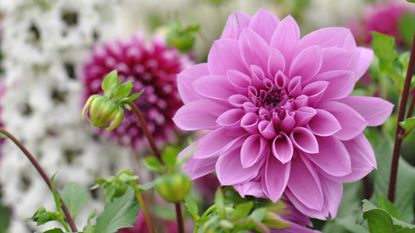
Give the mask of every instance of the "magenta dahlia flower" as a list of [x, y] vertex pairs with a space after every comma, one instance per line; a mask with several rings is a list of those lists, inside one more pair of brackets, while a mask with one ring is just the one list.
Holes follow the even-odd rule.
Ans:
[[367, 175], [376, 165], [374, 151], [362, 131], [368, 126], [377, 126], [383, 123], [391, 113], [393, 105], [377, 97], [350, 96], [356, 82], [365, 72], [372, 61], [373, 55], [371, 50], [357, 46], [349, 28], [325, 28], [310, 33], [301, 38], [298, 25], [290, 15], [281, 20], [265, 10], [260, 10], [252, 17], [239, 12], [230, 16], [220, 39], [214, 42], [209, 54], [207, 63], [195, 65], [182, 72], [178, 77], [178, 90], [185, 105], [178, 110], [174, 117], [175, 124], [184, 131], [209, 130], [208, 134], [183, 151], [182, 155], [192, 151], [192, 156], [184, 168], [194, 179], [215, 171], [221, 185], [232, 185], [242, 196], [249, 195], [268, 198], [275, 202], [284, 195], [300, 211], [306, 215], [321, 219], [335, 215], [342, 196], [342, 183], [356, 181]]
[[353, 21], [349, 23], [349, 26], [359, 42], [367, 44], [371, 42], [372, 37], [370, 32], [374, 31], [378, 32], [392, 36], [396, 38], [398, 42], [402, 42], [402, 38], [399, 27], [399, 24], [402, 17], [407, 14], [415, 14], [415, 10], [410, 3], [405, 3], [392, 0], [386, 3], [379, 3], [368, 8], [364, 15], [364, 18], [359, 21]]
[[[139, 36], [135, 36], [127, 41], [116, 41], [96, 46], [91, 57], [84, 67], [84, 77], [85, 93], [84, 91], [85, 100], [90, 96], [94, 94], [101, 93], [101, 83], [106, 74], [117, 68], [120, 77], [123, 81], [132, 80], [134, 85], [134, 92], [138, 92], [144, 89], [144, 94], [134, 102], [142, 111], [147, 122], [150, 130], [154, 136], [158, 146], [162, 146], [167, 142], [173, 142], [177, 131], [171, 118], [177, 110], [182, 104], [177, 91], [176, 76], [181, 71], [189, 64], [189, 60], [179, 54], [177, 50], [169, 47], [157, 39], [153, 39], [150, 43], [146, 43]], [[122, 145], [131, 145], [134, 150], [142, 150], [148, 146], [145, 138], [132, 113], [127, 111], [124, 119], [120, 126], [111, 132], [99, 131], [101, 135], [112, 138]]]
[[[148, 229], [147, 224], [143, 215], [140, 211], [136, 222], [133, 227], [129, 228], [125, 228], [118, 231], [118, 233], [151, 233]], [[163, 229], [165, 233], [177, 233], [177, 223], [174, 221], [163, 221], [161, 226], [159, 222], [157, 227]]]

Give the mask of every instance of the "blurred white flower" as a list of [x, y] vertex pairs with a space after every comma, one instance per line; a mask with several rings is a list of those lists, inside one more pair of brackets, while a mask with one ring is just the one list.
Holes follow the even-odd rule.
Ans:
[[[6, 128], [17, 136], [34, 154], [50, 175], [57, 173], [56, 183], [59, 188], [65, 183], [75, 181], [86, 187], [91, 187], [98, 177], [115, 174], [119, 169], [131, 167], [130, 151], [107, 142], [97, 140], [88, 124], [81, 121], [80, 114], [82, 106], [82, 85], [78, 70], [95, 42], [111, 38], [117, 36], [117, 18], [120, 14], [118, 1], [109, 0], [92, 0], [84, 1], [62, 0], [1, 0], [0, 8], [4, 13], [2, 50], [4, 54], [5, 81], [6, 93], [1, 99], [2, 119]], [[2, 187], [4, 203], [13, 209], [13, 219], [8, 233], [21, 233], [32, 232], [36, 228], [26, 220], [40, 207], [53, 208], [53, 199], [43, 181], [21, 152], [8, 140], [2, 148], [3, 157], [0, 162], [0, 183]], [[86, 209], [100, 208], [98, 201], [92, 200]], [[87, 212], [78, 217], [80, 224], [85, 222]]]

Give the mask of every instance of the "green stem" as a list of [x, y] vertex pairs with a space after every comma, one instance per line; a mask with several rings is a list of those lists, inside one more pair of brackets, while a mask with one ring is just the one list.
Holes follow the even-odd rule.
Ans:
[[[39, 163], [26, 147], [15, 137], [9, 132], [6, 129], [0, 128], [0, 134], [4, 135], [8, 138], [15, 143], [15, 145], [19, 148], [32, 164], [38, 172], [52, 192], [53, 194], [53, 188], [52, 183], [45, 171], [40, 165]], [[70, 227], [72, 232], [78, 232], [76, 225], [65, 204], [61, 198], [61, 205], [63, 213]]]
[[[154, 139], [148, 128], [146, 121], [140, 109], [132, 102], [130, 102], [129, 105], [134, 113], [136, 117], [139, 122], [144, 134], [145, 135], [150, 146], [153, 151], [154, 154], [160, 162], [164, 164], [164, 162], [162, 159], [161, 153], [157, 147]], [[176, 217], [177, 218], [178, 230], [179, 233], [185, 233], [184, 227], [184, 223], [181, 208], [181, 204], [179, 203], [175, 203]]]

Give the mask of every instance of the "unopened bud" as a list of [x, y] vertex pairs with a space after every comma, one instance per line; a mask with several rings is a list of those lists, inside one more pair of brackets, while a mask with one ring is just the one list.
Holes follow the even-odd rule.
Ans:
[[123, 107], [117, 103], [105, 96], [94, 95], [89, 98], [84, 107], [82, 113], [82, 120], [86, 116], [94, 127], [105, 129], [108, 131], [110, 131], [119, 126], [123, 119], [124, 115]]
[[186, 175], [182, 173], [173, 173], [171, 174], [166, 174], [159, 178], [156, 185], [156, 190], [162, 198], [169, 202], [175, 203], [183, 201], [187, 195], [191, 188], [191, 182], [190, 178]]

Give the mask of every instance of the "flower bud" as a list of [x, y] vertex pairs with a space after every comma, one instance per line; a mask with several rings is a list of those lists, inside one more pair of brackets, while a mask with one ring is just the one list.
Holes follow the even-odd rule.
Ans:
[[106, 129], [108, 132], [119, 126], [122, 121], [124, 117], [124, 112], [122, 106], [105, 96], [93, 95], [87, 101], [82, 112], [82, 119], [84, 119], [86, 114], [90, 122], [94, 127]]
[[186, 196], [191, 188], [191, 183], [190, 178], [186, 175], [182, 173], [173, 173], [164, 175], [158, 179], [156, 186], [156, 190], [162, 198], [169, 202], [175, 203], [183, 201]]

